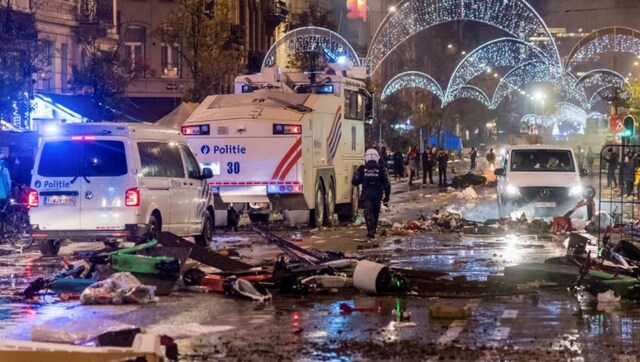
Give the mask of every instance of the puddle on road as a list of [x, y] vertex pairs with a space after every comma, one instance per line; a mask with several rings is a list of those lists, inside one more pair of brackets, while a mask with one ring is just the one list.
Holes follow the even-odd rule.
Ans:
[[432, 235], [419, 235], [407, 238], [391, 238], [393, 241], [378, 248], [362, 251], [362, 254], [368, 257], [380, 257], [389, 261], [390, 265], [397, 267], [407, 267], [415, 269], [434, 269], [447, 272], [454, 276], [464, 275], [471, 280], [485, 280], [488, 274], [501, 274], [505, 266], [509, 266], [527, 262], [541, 262], [548, 258], [563, 255], [564, 250], [562, 245], [552, 241], [543, 241], [534, 236], [510, 235], [502, 237], [465, 237], [438, 235], [437, 239]]

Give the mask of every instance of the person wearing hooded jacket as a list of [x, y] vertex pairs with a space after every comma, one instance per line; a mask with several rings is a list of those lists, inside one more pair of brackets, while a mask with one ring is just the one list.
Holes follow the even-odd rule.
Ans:
[[368, 149], [364, 155], [365, 164], [358, 167], [354, 173], [351, 183], [355, 186], [363, 185], [359, 200], [360, 208], [364, 209], [364, 213], [367, 229], [367, 238], [374, 238], [376, 232], [379, 215], [381, 207], [381, 201], [386, 204], [389, 200], [390, 192], [391, 188], [388, 175], [387, 168], [379, 165], [379, 153], [374, 149]]

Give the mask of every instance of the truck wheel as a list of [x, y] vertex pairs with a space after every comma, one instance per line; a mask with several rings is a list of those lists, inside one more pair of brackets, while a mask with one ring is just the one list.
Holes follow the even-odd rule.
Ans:
[[207, 212], [204, 220], [203, 225], [202, 233], [194, 237], [196, 244], [203, 246], [208, 246], [212, 239], [214, 230], [214, 225], [213, 218], [210, 212]]
[[332, 224], [333, 217], [335, 212], [335, 197], [333, 187], [331, 184], [326, 190], [324, 202], [325, 206], [325, 210], [324, 223], [329, 226]]
[[343, 213], [339, 215], [340, 221], [347, 222], [355, 222], [359, 211], [358, 207], [359, 193], [359, 188], [355, 186], [352, 187], [350, 203], [348, 206], [348, 212]]
[[323, 225], [324, 221], [325, 209], [324, 205], [325, 195], [322, 185], [319, 181], [316, 186], [315, 201], [315, 208], [312, 212], [312, 216], [311, 220], [313, 224], [312, 226], [319, 227]]
[[39, 241], [39, 248], [42, 255], [49, 256], [53, 256], [57, 255], [60, 249], [62, 242], [62, 240], [50, 239], [43, 239]]

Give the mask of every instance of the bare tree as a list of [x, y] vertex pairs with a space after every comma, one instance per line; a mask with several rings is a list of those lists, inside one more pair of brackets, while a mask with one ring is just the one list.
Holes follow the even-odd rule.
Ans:
[[238, 43], [241, 39], [235, 34], [232, 20], [236, 5], [234, 1], [217, 1], [213, 7], [211, 0], [178, 0], [178, 7], [175, 12], [168, 16], [160, 27], [154, 32], [157, 37], [178, 53], [188, 68], [194, 81], [194, 86], [186, 92], [184, 98], [188, 101], [201, 102], [207, 95], [222, 93], [225, 85], [229, 80], [230, 76], [238, 73], [243, 55]]
[[0, 55], [0, 105], [0, 117], [5, 120], [12, 120], [15, 114], [19, 116], [22, 127], [27, 127], [28, 116], [31, 111], [31, 99], [33, 91], [33, 81], [32, 76], [47, 63], [46, 55], [46, 44], [39, 39], [35, 21], [35, 16], [33, 11], [26, 12], [15, 10], [10, 0], [0, 4]]
[[[106, 29], [98, 26], [85, 26], [76, 29], [74, 34], [77, 42], [82, 46], [87, 56], [87, 61], [83, 64], [72, 66], [72, 75], [71, 86], [77, 91], [81, 91], [93, 100], [97, 106], [97, 113], [100, 121], [105, 120], [114, 120], [117, 116], [117, 112], [121, 110], [126, 89], [131, 82], [149, 70], [149, 66], [140, 59], [133, 60], [129, 57], [124, 57], [122, 49], [125, 36], [122, 36], [115, 46], [100, 46], [101, 40], [107, 36]], [[122, 27], [126, 33], [126, 25]]]

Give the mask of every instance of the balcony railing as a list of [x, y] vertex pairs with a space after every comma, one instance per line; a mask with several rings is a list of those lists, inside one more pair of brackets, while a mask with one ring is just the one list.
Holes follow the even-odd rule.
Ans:
[[279, 0], [270, 0], [265, 3], [264, 12], [264, 16], [266, 23], [274, 27], [285, 21], [289, 13], [290, 12], [286, 2]]

